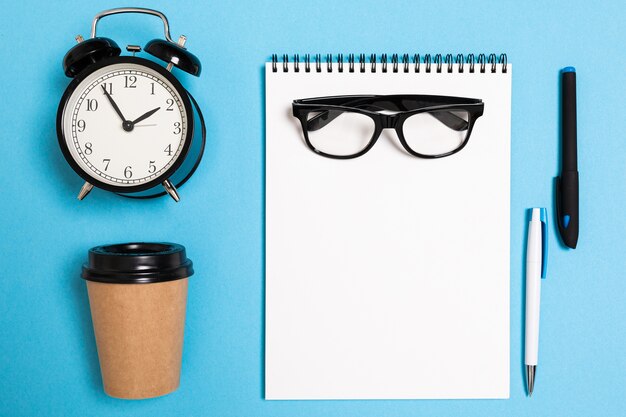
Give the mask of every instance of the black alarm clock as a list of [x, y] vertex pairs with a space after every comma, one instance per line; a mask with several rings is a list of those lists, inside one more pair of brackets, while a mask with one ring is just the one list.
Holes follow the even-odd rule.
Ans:
[[[118, 8], [97, 13], [92, 23], [90, 39], [85, 40], [80, 35], [76, 37], [78, 43], [63, 58], [64, 73], [73, 79], [63, 95], [57, 112], [57, 136], [63, 155], [74, 171], [86, 181], [77, 197], [81, 201], [95, 186], [127, 197], [148, 198], [169, 194], [175, 201], [180, 201], [177, 189], [188, 180], [197, 168], [204, 150], [206, 130], [200, 109], [192, 96], [171, 72], [174, 67], [198, 77], [202, 69], [199, 59], [184, 48], [186, 37], [181, 35], [177, 43], [171, 40], [168, 21], [164, 14], [155, 10], [140, 8]], [[112, 39], [96, 36], [97, 23], [102, 17], [122, 13], [138, 13], [158, 16], [164, 24], [165, 38], [152, 40], [145, 45], [143, 51], [164, 62], [167, 66], [136, 55], [142, 51], [139, 45], [128, 45], [126, 50], [133, 55], [121, 56], [121, 48]]]

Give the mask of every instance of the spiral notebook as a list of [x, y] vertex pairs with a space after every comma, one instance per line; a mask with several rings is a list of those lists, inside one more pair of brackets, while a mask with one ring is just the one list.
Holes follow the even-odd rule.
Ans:
[[[420, 399], [509, 398], [509, 338], [510, 140], [511, 66], [504, 55], [430, 56], [291, 56], [266, 62], [266, 242], [265, 399]], [[373, 147], [362, 156], [351, 159], [331, 159], [313, 152], [307, 145], [300, 122], [292, 114], [293, 99], [363, 94], [371, 95], [410, 94], [465, 97], [483, 100], [485, 112], [477, 119], [465, 148], [452, 155], [436, 159], [423, 159], [408, 154], [393, 129], [385, 129]], [[355, 133], [348, 125], [336, 124], [341, 139]]]

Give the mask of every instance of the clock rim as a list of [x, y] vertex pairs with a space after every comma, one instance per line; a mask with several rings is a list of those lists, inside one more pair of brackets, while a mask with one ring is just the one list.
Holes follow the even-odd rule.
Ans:
[[[173, 74], [157, 63], [141, 57], [127, 56], [118, 56], [105, 59], [89, 66], [75, 77], [66, 89], [61, 99], [57, 112], [57, 121], [56, 126], [58, 143], [66, 160], [73, 170], [83, 179], [93, 185], [104, 190], [122, 194], [136, 193], [150, 189], [161, 184], [180, 168], [187, 157], [194, 135], [194, 111], [187, 91]], [[121, 63], [130, 63], [147, 67], [154, 70], [167, 79], [180, 95], [187, 117], [187, 130], [183, 148], [174, 163], [162, 174], [154, 179], [142, 184], [127, 186], [107, 184], [94, 177], [84, 170], [72, 156], [63, 133], [63, 117], [67, 102], [81, 82], [94, 72], [104, 67]]]

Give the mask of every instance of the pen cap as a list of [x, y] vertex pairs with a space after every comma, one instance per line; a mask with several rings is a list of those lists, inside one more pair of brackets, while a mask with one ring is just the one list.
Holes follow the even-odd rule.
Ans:
[[561, 107], [562, 151], [562, 171], [577, 171], [577, 122], [576, 83], [576, 73], [574, 67], [566, 67], [561, 72]]

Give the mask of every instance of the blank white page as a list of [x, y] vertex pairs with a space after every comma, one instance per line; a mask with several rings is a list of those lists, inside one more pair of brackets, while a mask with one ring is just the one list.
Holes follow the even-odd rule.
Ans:
[[[296, 74], [292, 62], [285, 73], [280, 62], [276, 73], [266, 63], [266, 262], [265, 399], [410, 399], [509, 398], [509, 338], [510, 140], [511, 64], [505, 74], [499, 64], [496, 73], [487, 72], [459, 73], [456, 64], [451, 74], [446, 71], [426, 73], [388, 71], [372, 73], [368, 64], [365, 72], [339, 72], [336, 63], [329, 74], [324, 64], [321, 72], [305, 72], [303, 63]], [[293, 99], [347, 94], [427, 94], [481, 98], [484, 102], [484, 115], [477, 120], [467, 146], [454, 156], [431, 160], [416, 158], [405, 152], [393, 130], [385, 130], [373, 148], [363, 156], [349, 160], [329, 159], [313, 153], [305, 144], [299, 121], [291, 115]]]

